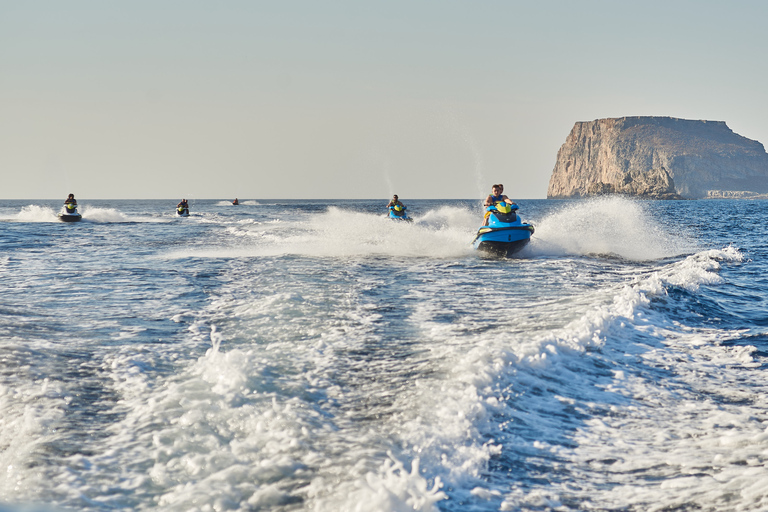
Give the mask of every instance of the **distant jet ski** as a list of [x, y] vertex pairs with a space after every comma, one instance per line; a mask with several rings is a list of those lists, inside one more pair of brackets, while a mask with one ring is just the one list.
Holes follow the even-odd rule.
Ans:
[[412, 222], [413, 220], [412, 218], [408, 217], [405, 206], [396, 205], [392, 206], [389, 206], [389, 218], [394, 220], [401, 221]]
[[533, 224], [523, 223], [517, 214], [518, 206], [509, 204], [505, 202], [499, 202], [494, 205], [487, 207], [489, 225], [480, 227], [472, 244], [475, 249], [492, 256], [501, 257], [508, 257], [519, 251], [529, 242], [534, 230]]
[[189, 215], [189, 208], [179, 207], [177, 209], [177, 216], [184, 217], [188, 217]]
[[79, 222], [82, 218], [81, 214], [77, 212], [77, 209], [76, 205], [70, 204], [68, 203], [64, 205], [64, 211], [58, 214], [58, 220], [65, 222]]
[[238, 205], [240, 204], [238, 199], [236, 198], [232, 201], [232, 205]]

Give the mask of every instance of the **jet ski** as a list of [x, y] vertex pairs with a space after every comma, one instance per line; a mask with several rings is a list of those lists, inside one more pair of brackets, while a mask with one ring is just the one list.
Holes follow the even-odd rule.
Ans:
[[412, 222], [413, 220], [412, 218], [408, 217], [405, 206], [396, 205], [392, 206], [389, 206], [389, 218], [395, 220], [399, 221]]
[[189, 209], [182, 206], [178, 206], [180, 207], [177, 207], [177, 216], [184, 217], [188, 217], [189, 215]]
[[492, 256], [499, 257], [508, 257], [519, 251], [529, 242], [534, 230], [533, 224], [523, 223], [517, 213], [518, 205], [499, 202], [486, 208], [488, 219], [488, 225], [480, 227], [472, 244], [475, 249]]
[[76, 205], [70, 204], [64, 204], [64, 211], [58, 214], [59, 220], [65, 222], [76, 222], [81, 220], [82, 218], [81, 214], [77, 212], [77, 208]]

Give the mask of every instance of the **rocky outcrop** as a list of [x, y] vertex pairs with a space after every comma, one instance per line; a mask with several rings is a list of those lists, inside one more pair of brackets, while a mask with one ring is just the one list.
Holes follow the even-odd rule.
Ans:
[[646, 198], [665, 199], [723, 197], [750, 197], [768, 193], [768, 157], [762, 144], [736, 134], [722, 121], [687, 120], [665, 117], [625, 117], [576, 123], [558, 153], [557, 161], [550, 179], [547, 198], [563, 198], [620, 193]]

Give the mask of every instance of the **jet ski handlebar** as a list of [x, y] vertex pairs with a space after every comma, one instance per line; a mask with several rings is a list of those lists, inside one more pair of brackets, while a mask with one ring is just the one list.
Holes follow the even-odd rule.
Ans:
[[500, 201], [486, 207], [486, 211], [497, 211], [503, 213], [508, 213], [519, 209], [518, 205], [514, 203], [510, 204], [503, 201]]

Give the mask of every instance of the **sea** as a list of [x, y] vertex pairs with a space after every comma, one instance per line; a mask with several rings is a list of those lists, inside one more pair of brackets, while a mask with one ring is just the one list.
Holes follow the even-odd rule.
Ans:
[[240, 200], [190, 200], [190, 218], [175, 216], [177, 200], [80, 200], [81, 223], [58, 222], [61, 200], [0, 200], [0, 511], [451, 511], [768, 511], [768, 200], [642, 201], [620, 196], [585, 200], [519, 200], [519, 215], [536, 227], [530, 244], [512, 259], [487, 258], [470, 247], [484, 213], [479, 200], [403, 200], [414, 223], [388, 220], [384, 200]]

